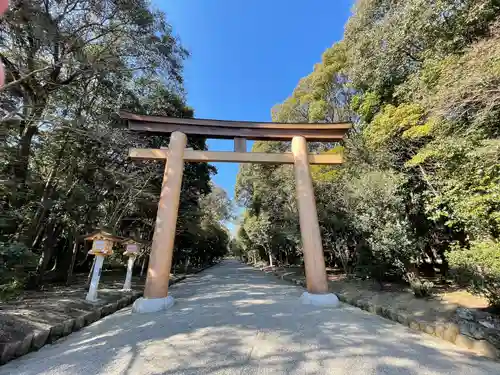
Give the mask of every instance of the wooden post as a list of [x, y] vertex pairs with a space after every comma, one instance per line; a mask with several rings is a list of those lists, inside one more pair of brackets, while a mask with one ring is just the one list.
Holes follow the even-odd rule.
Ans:
[[234, 151], [237, 152], [246, 152], [246, 140], [245, 138], [241, 138], [238, 137], [234, 138]]
[[163, 181], [153, 238], [144, 296], [147, 299], [167, 297], [168, 293], [169, 279], [172, 261], [175, 234], [184, 163], [183, 159], [184, 151], [187, 141], [186, 134], [175, 131], [171, 135], [168, 151], [168, 157], [165, 168]]
[[292, 141], [292, 151], [294, 158], [294, 163], [296, 186], [302, 243], [303, 248], [305, 268], [307, 288], [308, 292], [314, 294], [324, 294], [328, 293], [328, 288], [325, 263], [324, 258], [320, 230], [318, 221], [316, 205], [308, 158], [307, 142], [305, 138], [301, 136], [295, 136]]

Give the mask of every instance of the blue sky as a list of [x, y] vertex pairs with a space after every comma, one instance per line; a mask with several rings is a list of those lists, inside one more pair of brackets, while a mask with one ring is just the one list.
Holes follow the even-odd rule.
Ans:
[[[320, 61], [321, 53], [342, 37], [344, 27], [354, 0], [153, 0], [155, 6], [166, 12], [169, 21], [185, 47], [190, 51], [191, 56], [185, 63], [185, 85], [189, 105], [195, 109], [195, 117], [228, 120], [269, 121], [272, 106], [282, 101], [291, 94], [299, 79], [311, 72], [314, 64]], [[217, 163], [218, 173], [214, 178], [214, 182], [225, 189], [231, 198], [234, 194], [234, 185], [238, 169], [238, 164]], [[233, 149], [232, 141], [208, 140], [209, 149], [223, 151]]]

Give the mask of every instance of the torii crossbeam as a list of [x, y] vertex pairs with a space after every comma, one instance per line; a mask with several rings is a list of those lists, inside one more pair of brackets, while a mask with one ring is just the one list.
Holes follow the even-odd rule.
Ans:
[[[307, 287], [307, 292], [301, 298], [304, 303], [337, 305], [338, 301], [335, 295], [328, 293], [328, 287], [326, 271], [310, 168], [310, 164], [342, 164], [342, 156], [333, 154], [308, 154], [307, 141], [329, 142], [342, 140], [351, 123], [334, 123], [316, 124], [222, 121], [216, 120], [177, 118], [154, 116], [144, 116], [123, 112], [119, 116], [127, 121], [130, 130], [158, 133], [171, 133], [170, 141], [168, 149], [130, 149], [129, 156], [135, 159], [166, 159], [166, 164], [156, 221], [144, 294], [143, 298], [136, 300], [132, 311], [141, 312], [157, 311], [168, 308], [173, 304], [173, 298], [168, 295], [168, 285], [173, 253], [174, 241], [184, 162], [226, 162], [282, 164], [294, 164], [296, 186]], [[210, 138], [234, 139], [235, 152], [198, 151], [186, 149], [187, 135], [199, 135]], [[292, 153], [262, 153], [246, 152], [246, 139], [255, 140], [281, 140], [292, 141]]]

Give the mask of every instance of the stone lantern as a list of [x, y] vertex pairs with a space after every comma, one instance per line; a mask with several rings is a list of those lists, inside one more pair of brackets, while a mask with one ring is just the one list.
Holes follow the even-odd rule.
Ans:
[[90, 286], [86, 298], [87, 301], [92, 302], [97, 302], [97, 291], [102, 268], [105, 256], [113, 254], [113, 247], [114, 243], [120, 242], [123, 240], [107, 231], [101, 229], [84, 237], [85, 240], [93, 241], [91, 250], [87, 253], [95, 256], [95, 259]]
[[125, 246], [125, 250], [124, 255], [128, 257], [127, 267], [127, 271], [125, 280], [122, 291], [131, 291], [131, 286], [133, 267], [136, 258], [140, 252], [140, 242], [130, 238], [122, 242]]

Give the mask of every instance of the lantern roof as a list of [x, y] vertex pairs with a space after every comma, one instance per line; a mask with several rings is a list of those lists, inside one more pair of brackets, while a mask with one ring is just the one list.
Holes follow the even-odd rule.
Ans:
[[140, 239], [129, 237], [122, 240], [122, 244], [143, 244], [147, 243], [147, 241]]
[[114, 242], [121, 242], [123, 241], [123, 237], [118, 236], [112, 233], [112, 231], [106, 228], [101, 228], [83, 236], [84, 241], [85, 240], [110, 240]]

